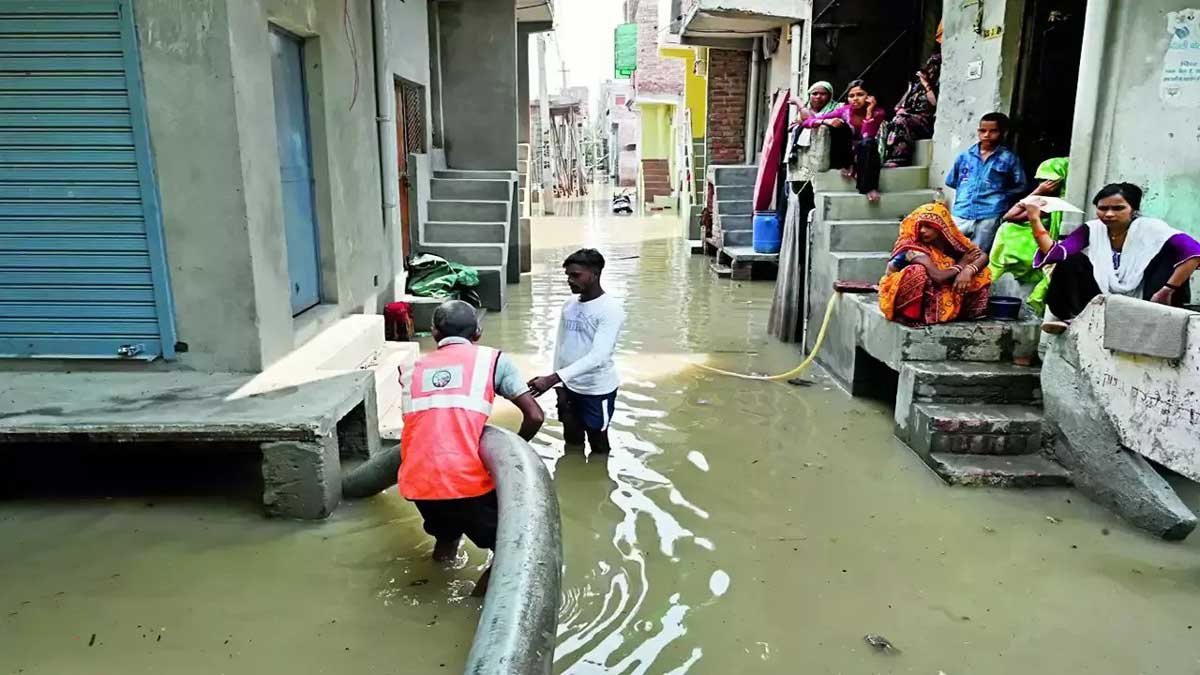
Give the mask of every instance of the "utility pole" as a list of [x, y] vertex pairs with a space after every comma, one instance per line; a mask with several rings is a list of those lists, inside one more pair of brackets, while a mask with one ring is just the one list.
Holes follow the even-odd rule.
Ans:
[[553, 149], [553, 130], [551, 126], [550, 106], [547, 82], [546, 59], [546, 39], [544, 34], [538, 34], [539, 101], [539, 116], [541, 133], [539, 158], [541, 165], [541, 198], [544, 214], [551, 214], [555, 213], [554, 178], [556, 163], [552, 157]]

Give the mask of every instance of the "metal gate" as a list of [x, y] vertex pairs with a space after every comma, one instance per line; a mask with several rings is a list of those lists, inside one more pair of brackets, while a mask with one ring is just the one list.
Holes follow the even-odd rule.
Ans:
[[149, 359], [174, 356], [174, 331], [158, 198], [151, 158], [131, 0], [0, 0], [0, 356]]

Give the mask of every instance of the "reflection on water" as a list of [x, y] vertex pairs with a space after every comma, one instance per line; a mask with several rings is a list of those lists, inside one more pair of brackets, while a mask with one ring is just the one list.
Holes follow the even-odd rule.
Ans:
[[[1196, 541], [1169, 545], [1143, 537], [1071, 491], [995, 491], [946, 488], [893, 439], [890, 412], [879, 405], [849, 399], [815, 371], [812, 388], [734, 380], [692, 368], [699, 359], [730, 370], [778, 372], [796, 364], [798, 354], [765, 334], [771, 285], [713, 279], [703, 258], [688, 255], [673, 216], [606, 217], [602, 201], [569, 205], [581, 216], [535, 220], [535, 273], [513, 290], [509, 310], [487, 316], [485, 340], [511, 354], [528, 377], [549, 370], [558, 312], [567, 296], [559, 261], [579, 244], [596, 245], [610, 258], [605, 286], [624, 300], [630, 317], [619, 347], [624, 384], [613, 423], [611, 457], [565, 453], [560, 426], [552, 419], [534, 445], [555, 475], [564, 526], [565, 571], [555, 664], [559, 673], [894, 673], [995, 675], [1013, 673], [1115, 674], [1200, 672], [1200, 557]], [[468, 596], [487, 556], [470, 546], [449, 569], [433, 563], [418, 514], [394, 493], [345, 506], [324, 524], [264, 520], [252, 496], [234, 498], [226, 488], [165, 498], [154, 487], [106, 493], [108, 477], [90, 476], [100, 498], [9, 501], [0, 515], [0, 673], [460, 673], [478, 616], [479, 602]], [[882, 656], [862, 640], [866, 633], [885, 635], [902, 653]], [[498, 407], [497, 422], [515, 427], [517, 412], [507, 404]]]

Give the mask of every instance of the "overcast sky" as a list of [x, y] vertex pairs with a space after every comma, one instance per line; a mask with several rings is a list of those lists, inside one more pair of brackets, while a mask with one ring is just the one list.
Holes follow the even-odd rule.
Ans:
[[[621, 23], [623, 0], [555, 0], [555, 31], [552, 38], [548, 39], [547, 58], [548, 84], [551, 93], [557, 93], [562, 88], [562, 74], [559, 70], [565, 60], [568, 86], [588, 86], [595, 97], [599, 82], [613, 77], [614, 29]], [[531, 98], [536, 98], [538, 89], [536, 38], [530, 40], [531, 48], [530, 68]]]

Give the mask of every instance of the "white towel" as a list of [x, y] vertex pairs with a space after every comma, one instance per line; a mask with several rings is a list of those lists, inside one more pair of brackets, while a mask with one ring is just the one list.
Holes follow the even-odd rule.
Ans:
[[1088, 256], [1091, 262], [1095, 279], [1102, 294], [1131, 295], [1141, 287], [1144, 273], [1148, 265], [1161, 250], [1168, 240], [1180, 232], [1161, 220], [1142, 217], [1134, 220], [1129, 229], [1121, 256], [1119, 270], [1113, 267], [1113, 251], [1107, 228], [1100, 220], [1089, 221], [1086, 225], [1089, 229]]

